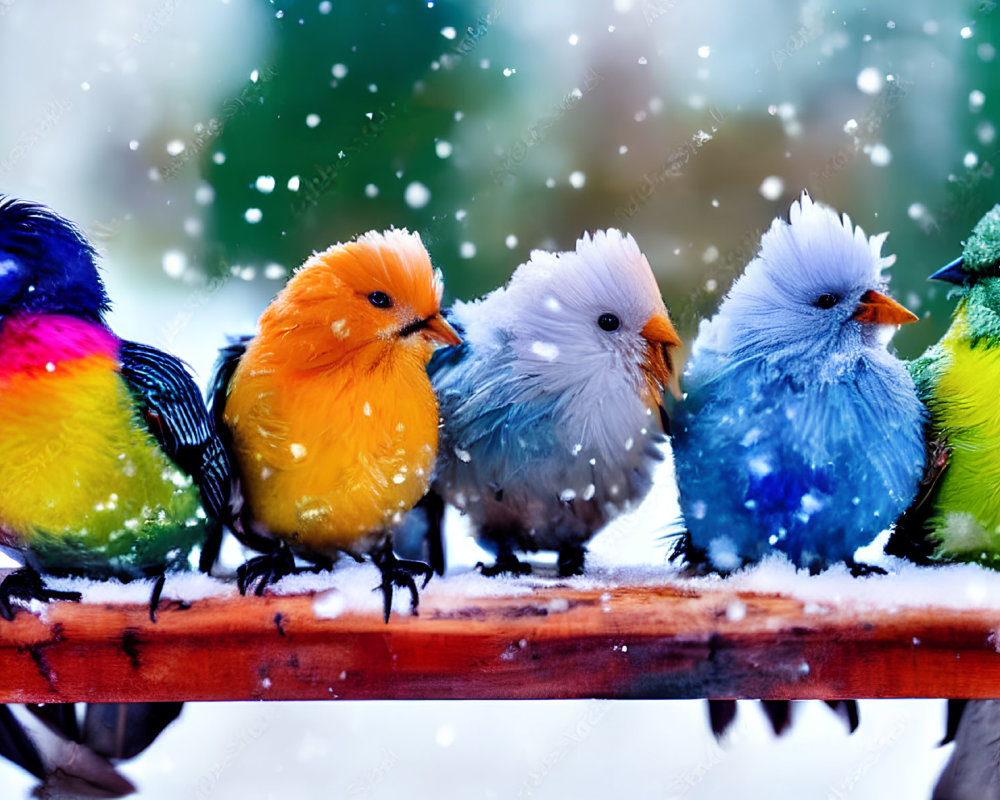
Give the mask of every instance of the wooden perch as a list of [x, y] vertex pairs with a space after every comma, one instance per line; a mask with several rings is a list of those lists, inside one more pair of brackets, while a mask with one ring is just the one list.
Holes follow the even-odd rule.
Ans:
[[376, 611], [318, 619], [313, 610], [314, 596], [223, 597], [198, 601], [189, 608], [166, 607], [151, 624], [146, 606], [52, 603], [44, 619], [25, 611], [0, 628], [0, 702], [295, 699], [526, 698], [668, 698], [719, 697], [794, 698], [895, 697], [1000, 697], [1000, 657], [995, 634], [1000, 612], [937, 609], [859, 610], [847, 605], [809, 603], [783, 596], [654, 587], [579, 590], [556, 586], [513, 597], [466, 598], [428, 592], [416, 617], [394, 615], [387, 626]]

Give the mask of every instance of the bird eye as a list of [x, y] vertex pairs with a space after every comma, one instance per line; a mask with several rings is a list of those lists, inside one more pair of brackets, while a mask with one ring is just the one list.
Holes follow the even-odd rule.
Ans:
[[369, 301], [374, 307], [385, 309], [392, 307], [392, 301], [389, 295], [382, 291], [373, 291], [368, 296]]
[[814, 305], [823, 309], [829, 309], [836, 305], [840, 300], [839, 296], [832, 294], [822, 294], [814, 303]]
[[620, 326], [620, 320], [616, 315], [609, 313], [603, 313], [598, 319], [598, 326], [605, 331], [611, 332], [617, 330]]

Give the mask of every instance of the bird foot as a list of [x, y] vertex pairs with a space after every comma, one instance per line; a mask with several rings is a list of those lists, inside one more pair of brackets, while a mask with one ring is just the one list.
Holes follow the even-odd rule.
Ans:
[[690, 532], [686, 531], [678, 536], [667, 556], [667, 562], [681, 568], [681, 573], [688, 577], [700, 577], [712, 574], [721, 574], [725, 576], [729, 572], [716, 569], [709, 559], [706, 551], [697, 547], [693, 544]]
[[0, 584], [0, 616], [9, 621], [13, 619], [15, 611], [11, 604], [11, 600], [29, 601], [35, 599], [44, 602], [55, 600], [65, 600], [75, 602], [80, 602], [82, 596], [79, 592], [63, 591], [48, 589], [45, 585], [40, 574], [35, 570], [29, 567], [24, 567], [11, 572]]
[[161, 572], [156, 576], [150, 598], [149, 611], [149, 615], [151, 622], [156, 623], [157, 619], [156, 614], [160, 601], [161, 596], [165, 583], [165, 573]]
[[487, 566], [482, 562], [476, 563], [476, 568], [480, 571], [482, 575], [489, 577], [494, 577], [505, 574], [517, 576], [532, 574], [532, 568], [531, 564], [521, 561], [511, 553], [507, 552], [502, 552], [497, 556], [495, 564], [491, 566]]
[[586, 551], [585, 546], [575, 545], [567, 545], [560, 549], [558, 555], [558, 573], [559, 577], [569, 577], [583, 574]]
[[409, 589], [411, 600], [411, 612], [416, 616], [419, 602], [419, 595], [414, 576], [422, 575], [424, 579], [420, 588], [424, 589], [434, 573], [433, 568], [425, 562], [399, 559], [392, 550], [390, 543], [372, 554], [373, 561], [382, 574], [382, 582], [374, 590], [382, 590], [383, 598], [384, 620], [387, 624], [390, 617], [394, 586]]
[[284, 543], [280, 543], [275, 549], [262, 555], [250, 559], [237, 569], [237, 586], [242, 596], [246, 595], [249, 588], [254, 587], [254, 594], [261, 596], [268, 585], [275, 583], [283, 577], [301, 571], [296, 568], [294, 557], [291, 551]]
[[885, 569], [877, 566], [851, 560], [846, 563], [853, 577], [863, 577], [873, 575], [884, 575], [888, 574]]

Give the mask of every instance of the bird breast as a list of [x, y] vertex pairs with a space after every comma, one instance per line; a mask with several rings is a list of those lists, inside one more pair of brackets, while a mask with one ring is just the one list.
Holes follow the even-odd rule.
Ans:
[[313, 553], [333, 553], [340, 549], [357, 549], [369, 536], [386, 530], [426, 493], [437, 447], [438, 417], [436, 402], [420, 358], [383, 359], [376, 369], [298, 370], [273, 361], [264, 365], [250, 349], [233, 378], [224, 417], [232, 432], [247, 504], [259, 529]]

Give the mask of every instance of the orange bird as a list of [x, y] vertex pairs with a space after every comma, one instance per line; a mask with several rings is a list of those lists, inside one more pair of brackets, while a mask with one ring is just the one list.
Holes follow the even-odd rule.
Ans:
[[359, 559], [367, 552], [381, 572], [386, 622], [389, 616], [393, 585], [409, 588], [414, 610], [418, 599], [413, 574], [431, 575], [427, 564], [398, 560], [392, 552], [391, 529], [427, 491], [437, 450], [439, 415], [425, 367], [437, 345], [461, 343], [457, 334], [440, 314], [442, 283], [418, 234], [403, 230], [366, 233], [350, 243], [336, 245], [309, 258], [260, 317], [257, 336], [240, 340], [223, 350], [216, 373], [213, 408], [228, 434], [245, 501], [242, 517], [243, 540], [266, 554], [241, 566], [238, 576], [241, 593], [255, 582], [258, 596], [268, 583], [296, 570], [292, 553], [328, 569], [341, 552]]

